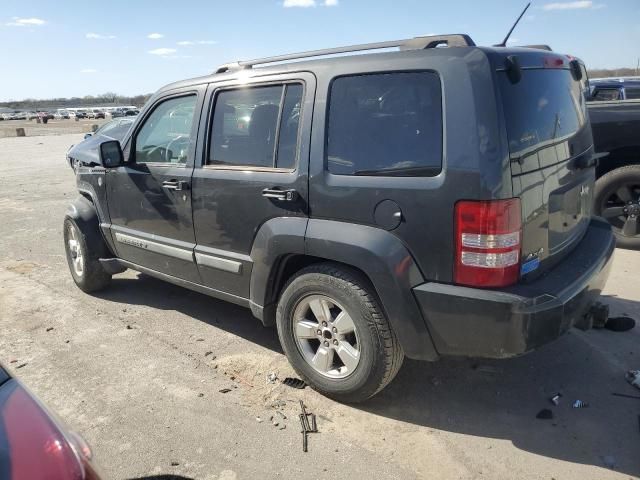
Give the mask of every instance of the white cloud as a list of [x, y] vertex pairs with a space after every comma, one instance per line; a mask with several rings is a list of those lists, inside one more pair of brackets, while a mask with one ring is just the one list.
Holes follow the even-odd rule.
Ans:
[[196, 41], [181, 41], [177, 42], [177, 45], [182, 46], [204, 45], [213, 45], [218, 43], [217, 41], [209, 40], [200, 40]]
[[171, 55], [177, 52], [177, 49], [169, 48], [159, 48], [148, 51], [149, 54], [160, 56], [166, 56]]
[[47, 23], [46, 21], [39, 18], [27, 18], [13, 17], [11, 22], [6, 23], [6, 26], [18, 27], [33, 26], [41, 26]]
[[86, 34], [86, 38], [89, 39], [97, 39], [101, 40], [108, 39], [113, 39], [118, 38], [114, 35], [104, 35], [90, 32]]
[[147, 38], [154, 40], [160, 39], [164, 38], [164, 35], [159, 33], [152, 33], [148, 35]]
[[597, 9], [605, 7], [603, 4], [596, 4], [591, 0], [577, 0], [578, 1], [548, 3], [542, 6], [542, 9], [547, 11], [560, 10], [592, 9]]
[[313, 7], [317, 6], [315, 0], [284, 0], [283, 6], [286, 8], [297, 7], [307, 8], [308, 7]]
[[330, 7], [331, 6], [337, 6], [339, 2], [338, 0], [325, 0], [324, 2], [324, 6]]
[[97, 73], [98, 71], [96, 69], [92, 68], [86, 68], [81, 70], [81, 73], [90, 74]]

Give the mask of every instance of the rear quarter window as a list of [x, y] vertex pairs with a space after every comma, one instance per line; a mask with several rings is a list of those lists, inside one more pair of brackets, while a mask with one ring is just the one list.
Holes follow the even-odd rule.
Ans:
[[332, 82], [330, 93], [327, 134], [327, 168], [332, 174], [343, 175], [419, 176], [436, 176], [442, 169], [442, 105], [440, 79], [435, 72], [402, 72], [373, 74], [339, 77]]

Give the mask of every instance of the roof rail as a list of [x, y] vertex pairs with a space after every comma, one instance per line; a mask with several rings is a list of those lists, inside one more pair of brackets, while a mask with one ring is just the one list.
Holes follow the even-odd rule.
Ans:
[[518, 46], [518, 48], [527, 48], [544, 50], [549, 51], [553, 51], [551, 47], [549, 45], [543, 44], [539, 44], [537, 45], [526, 45]]
[[354, 45], [295, 53], [276, 56], [243, 61], [238, 61], [224, 64], [217, 68], [215, 73], [222, 73], [235, 70], [252, 68], [253, 66], [299, 59], [363, 51], [394, 48], [398, 48], [401, 50], [407, 50], [426, 49], [438, 47], [444, 45], [451, 47], [468, 46], [475, 46], [473, 40], [467, 34], [453, 34], [447, 35], [424, 36], [407, 39]]

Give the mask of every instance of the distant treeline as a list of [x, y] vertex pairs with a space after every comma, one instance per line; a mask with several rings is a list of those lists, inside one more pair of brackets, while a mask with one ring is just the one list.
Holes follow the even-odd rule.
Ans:
[[28, 99], [17, 101], [0, 102], [0, 107], [4, 107], [17, 110], [41, 110], [63, 108], [121, 105], [134, 105], [140, 107], [150, 98], [151, 94], [131, 96], [124, 96], [113, 93], [107, 93], [97, 96], [91, 96], [64, 98], [44, 99]]
[[588, 70], [589, 78], [602, 78], [611, 77], [634, 76], [640, 76], [638, 69], [632, 68], [621, 68], [617, 69], [598, 69]]

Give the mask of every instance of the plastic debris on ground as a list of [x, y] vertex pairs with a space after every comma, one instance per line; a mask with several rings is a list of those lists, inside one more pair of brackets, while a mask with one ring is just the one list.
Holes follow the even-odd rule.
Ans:
[[550, 400], [555, 406], [558, 406], [560, 402], [560, 397], [561, 399], [562, 395], [561, 393], [557, 393], [551, 397]]
[[590, 405], [589, 404], [581, 400], [576, 400], [572, 405], [573, 408], [586, 408]]
[[544, 420], [553, 419], [553, 412], [549, 409], [544, 409], [539, 412], [536, 416], [537, 419], [542, 419]]
[[612, 331], [621, 332], [628, 331], [634, 328], [637, 322], [632, 318], [625, 316], [621, 316], [619, 317], [610, 317], [605, 324], [605, 328]]
[[304, 389], [306, 385], [306, 384], [303, 380], [295, 378], [287, 377], [281, 382], [285, 385], [293, 388], [300, 389]]
[[278, 379], [278, 377], [276, 373], [275, 372], [271, 372], [266, 375], [266, 383], [269, 384], [275, 384]]
[[629, 370], [625, 375], [626, 380], [633, 386], [640, 389], [640, 370]]

